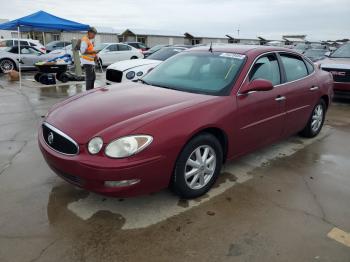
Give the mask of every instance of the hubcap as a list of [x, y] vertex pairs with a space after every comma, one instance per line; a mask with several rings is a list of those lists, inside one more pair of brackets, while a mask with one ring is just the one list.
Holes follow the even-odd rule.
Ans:
[[190, 188], [195, 190], [203, 188], [204, 186], [208, 184], [214, 174], [216, 166], [216, 161], [217, 161], [215, 152], [213, 148], [207, 145], [205, 145], [197, 148], [192, 152], [186, 163], [185, 168], [185, 179], [186, 183]]
[[317, 105], [314, 110], [312, 117], [311, 126], [312, 131], [315, 133], [319, 130], [322, 124], [323, 118], [323, 109], [322, 105]]
[[2, 60], [0, 63], [0, 67], [2, 71], [10, 71], [14, 69], [13, 63], [11, 61], [7, 60]]

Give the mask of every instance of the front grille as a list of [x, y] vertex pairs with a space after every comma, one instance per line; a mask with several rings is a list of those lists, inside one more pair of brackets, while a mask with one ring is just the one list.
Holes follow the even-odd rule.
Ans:
[[119, 83], [122, 81], [123, 73], [122, 71], [111, 69], [107, 69], [106, 74], [106, 80]]
[[337, 82], [350, 82], [350, 70], [348, 69], [338, 69], [326, 67], [325, 68], [323, 67], [322, 69], [331, 73], [332, 73], [334, 81]]
[[52, 126], [47, 123], [43, 123], [42, 128], [43, 133], [43, 137], [47, 145], [54, 150], [60, 153], [68, 155], [74, 155], [78, 154], [79, 150], [78, 144], [71, 138], [59, 130]]

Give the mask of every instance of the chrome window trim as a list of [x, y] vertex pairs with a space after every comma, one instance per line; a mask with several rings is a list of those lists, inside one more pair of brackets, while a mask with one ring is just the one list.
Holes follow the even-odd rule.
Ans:
[[78, 143], [77, 143], [70, 137], [55, 127], [46, 122], [43, 122], [43, 126], [44, 125], [53, 131], [57, 133], [71, 142], [77, 147], [77, 153], [75, 154], [69, 154], [61, 152], [53, 148], [46, 142], [45, 138], [44, 137], [45, 144], [49, 147], [54, 151], [61, 154], [69, 156], [74, 156], [79, 154], [80, 150]]
[[[298, 56], [303, 59], [304, 57], [299, 54], [293, 53], [295, 52], [283, 51], [280, 50], [276, 51], [269, 51], [261, 54], [255, 58], [248, 71], [239, 88], [236, 94], [238, 96], [248, 95], [254, 93], [258, 92], [256, 91], [250, 92], [246, 94], [239, 93], [242, 87], [242, 86], [247, 79], [252, 69], [252, 68], [258, 59], [265, 55], [271, 54], [284, 53], [296, 56]], [[287, 82], [276, 85], [273, 87], [279, 87], [284, 85], [302, 80], [311, 76], [316, 73], [315, 65], [314, 68], [313, 72], [302, 78], [297, 79], [292, 81]], [[306, 68], [306, 65], [305, 66]]]

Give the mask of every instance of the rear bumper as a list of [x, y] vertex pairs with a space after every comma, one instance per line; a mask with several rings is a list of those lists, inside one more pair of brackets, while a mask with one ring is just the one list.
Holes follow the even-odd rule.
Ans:
[[[105, 157], [98, 157], [90, 155], [86, 152], [82, 152], [75, 156], [67, 156], [53, 151], [45, 142], [42, 136], [41, 132], [39, 132], [38, 140], [41, 151], [46, 161], [52, 170], [59, 176], [68, 182], [74, 185], [100, 194], [117, 197], [130, 197], [138, 195], [142, 195], [158, 191], [168, 186], [172, 170], [172, 166], [166, 161], [166, 157], [161, 155], [146, 159], [136, 161], [112, 159]], [[109, 187], [105, 185], [105, 181], [113, 181], [134, 180], [136, 179], [141, 182], [133, 185], [120, 187]]]

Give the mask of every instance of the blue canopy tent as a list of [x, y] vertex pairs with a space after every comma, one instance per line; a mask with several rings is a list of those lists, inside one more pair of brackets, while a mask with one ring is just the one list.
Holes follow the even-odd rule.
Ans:
[[[55, 16], [43, 11], [40, 11], [24, 17], [0, 24], [0, 30], [9, 30], [18, 32], [18, 39], [20, 39], [20, 32], [44, 32], [67, 31], [86, 31], [89, 29], [89, 25], [79, 23], [65, 19]], [[21, 72], [20, 63], [19, 63], [20, 85], [21, 87]], [[20, 43], [18, 40], [19, 49], [18, 47], [19, 53], [19, 60], [20, 62]]]

